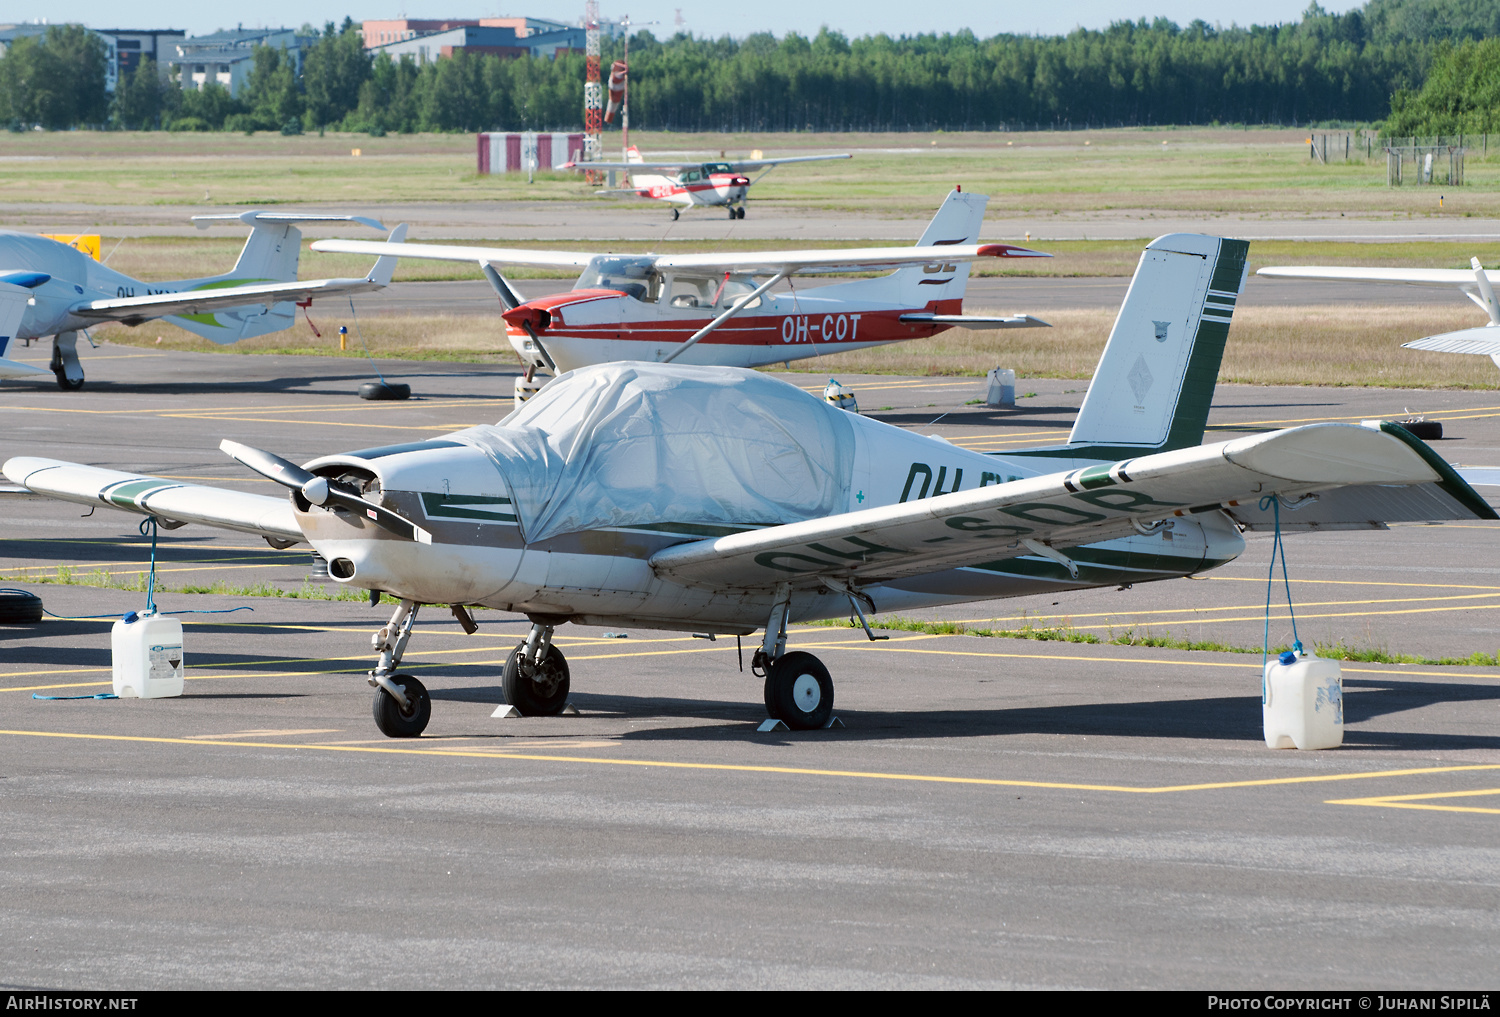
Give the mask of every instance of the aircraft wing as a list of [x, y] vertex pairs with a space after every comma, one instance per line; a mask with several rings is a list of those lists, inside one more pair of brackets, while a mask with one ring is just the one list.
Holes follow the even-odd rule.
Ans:
[[344, 296], [381, 289], [386, 283], [370, 278], [356, 279], [349, 278], [258, 284], [183, 292], [98, 300], [72, 307], [71, 311], [79, 317], [137, 323], [161, 316], [200, 313], [260, 303], [269, 304], [306, 299], [317, 296]]
[[791, 163], [848, 159], [852, 158], [852, 154], [836, 154], [752, 160], [735, 160], [717, 159], [681, 160], [673, 162], [614, 162], [582, 161], [566, 163], [562, 168], [589, 170], [605, 169], [626, 170], [678, 170], [686, 168], [694, 168], [707, 164], [731, 166], [731, 172], [743, 172], [759, 168]]
[[102, 505], [142, 515], [155, 516], [166, 524], [196, 523], [260, 535], [277, 542], [300, 542], [306, 538], [296, 523], [291, 504], [287, 497], [272, 497], [121, 472], [44, 458], [14, 457], [4, 463], [3, 474], [13, 482], [43, 496], [88, 505]]
[[1145, 524], [1222, 509], [1252, 529], [1271, 526], [1271, 507], [1258, 508], [1265, 495], [1280, 496], [1282, 529], [1382, 527], [1389, 521], [1500, 518], [1438, 455], [1395, 424], [1370, 425], [1316, 424], [1012, 482], [679, 545], [659, 551], [648, 562], [659, 576], [682, 583], [717, 588], [763, 589], [785, 582], [812, 587], [825, 579], [870, 584], [972, 564], [1029, 556], [1066, 560], [1059, 549], [1126, 536]]
[[983, 258], [1052, 257], [1047, 254], [1007, 244], [980, 244], [976, 245], [919, 246], [663, 255], [654, 259], [657, 270], [690, 270], [765, 275], [783, 271], [789, 273], [889, 268], [942, 262], [971, 261]]
[[324, 252], [362, 254], [494, 264], [581, 269], [587, 266], [596, 253], [571, 252], [527, 249], [472, 247], [464, 246], [340, 240], [318, 240], [310, 246], [313, 251]]
[[1487, 325], [1428, 337], [1401, 344], [1405, 348], [1428, 351], [1492, 356], [1500, 355], [1500, 327]]
[[[1471, 271], [1452, 269], [1391, 268], [1338, 266], [1271, 266], [1258, 269], [1256, 275], [1268, 277], [1331, 281], [1357, 281], [1434, 286], [1475, 286], [1475, 274]], [[1487, 273], [1492, 282], [1500, 283], [1500, 273]]]

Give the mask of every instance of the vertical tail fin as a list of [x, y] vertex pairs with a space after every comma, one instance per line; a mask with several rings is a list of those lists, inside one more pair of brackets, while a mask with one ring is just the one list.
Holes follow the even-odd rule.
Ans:
[[1244, 285], [1248, 242], [1191, 234], [1171, 234], [1154, 240], [1143, 253], [1073, 428], [1069, 443], [1161, 451], [1201, 445], [1235, 302]]
[[[971, 264], [964, 263], [937, 263], [898, 269], [887, 278], [897, 285], [901, 301], [917, 306], [928, 306], [934, 301], [961, 301], [965, 293]], [[955, 190], [947, 196], [918, 242], [918, 246], [945, 246], [977, 244], [989, 196]], [[961, 308], [960, 304], [944, 303], [938, 310], [947, 313], [957, 313]]]
[[[44, 376], [50, 372], [4, 358], [12, 340], [17, 333], [31, 297], [31, 288], [0, 281], [0, 378]], [[42, 275], [43, 282], [48, 277]]]

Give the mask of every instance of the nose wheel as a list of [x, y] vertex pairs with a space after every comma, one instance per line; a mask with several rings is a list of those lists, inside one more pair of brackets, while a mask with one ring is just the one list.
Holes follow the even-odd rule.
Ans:
[[408, 674], [396, 674], [389, 679], [404, 695], [407, 701], [405, 705], [401, 704], [383, 687], [376, 690], [373, 706], [373, 714], [376, 725], [383, 734], [391, 738], [418, 737], [425, 729], [431, 716], [431, 700], [428, 692], [419, 680]]

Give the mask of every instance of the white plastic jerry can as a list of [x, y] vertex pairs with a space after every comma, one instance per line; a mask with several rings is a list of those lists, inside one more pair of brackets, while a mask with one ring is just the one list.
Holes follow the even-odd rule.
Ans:
[[858, 413], [857, 401], [853, 390], [831, 377], [824, 390], [824, 397], [825, 401], [839, 408]]
[[1336, 661], [1320, 658], [1310, 653], [1298, 654], [1288, 651], [1266, 665], [1263, 688], [1263, 721], [1265, 741], [1269, 748], [1324, 749], [1338, 747], [1342, 744], [1344, 722], [1340, 664]]
[[184, 690], [183, 628], [177, 618], [154, 613], [140, 614], [129, 612], [114, 624], [111, 634], [114, 694], [122, 698], [160, 698], [181, 696]]
[[1003, 408], [1015, 408], [1015, 374], [1013, 370], [997, 367], [988, 371], [987, 380], [986, 405], [990, 407]]

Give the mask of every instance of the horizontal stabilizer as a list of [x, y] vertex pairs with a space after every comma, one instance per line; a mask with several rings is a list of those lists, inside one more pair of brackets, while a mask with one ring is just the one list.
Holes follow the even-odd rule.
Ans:
[[902, 323], [913, 324], [937, 324], [980, 330], [1011, 328], [1053, 327], [1049, 323], [1028, 314], [1022, 314], [1000, 317], [995, 317], [964, 315], [943, 315], [920, 312], [901, 315], [899, 319]]
[[195, 215], [190, 219], [198, 229], [205, 229], [217, 222], [241, 222], [247, 225], [284, 225], [319, 222], [350, 222], [366, 226], [384, 232], [386, 228], [377, 220], [365, 216], [332, 214], [310, 214], [253, 210], [240, 213]]
[[302, 541], [306, 538], [296, 523], [290, 501], [284, 497], [270, 497], [225, 489], [184, 483], [43, 458], [15, 457], [4, 463], [4, 476], [37, 494], [86, 505], [99, 505], [154, 517], [170, 523], [195, 523], [255, 534], [281, 541]]
[[1379, 505], [1390, 505], [1398, 519], [1500, 519], [1431, 449], [1394, 425], [1314, 424], [1210, 445], [1175, 450], [925, 499], [755, 530], [675, 546], [658, 552], [648, 561], [658, 576], [691, 585], [759, 589], [785, 581], [811, 587], [826, 578], [873, 583], [970, 564], [1013, 558], [1126, 536], [1158, 521], [1223, 509], [1253, 518], [1261, 499], [1276, 494], [1288, 508], [1281, 512], [1283, 527], [1311, 497], [1353, 490], [1359, 499], [1376, 494], [1374, 510], [1359, 504], [1355, 525], [1383, 524]]
[[48, 370], [12, 360], [0, 358], [0, 377], [5, 379], [52, 377], [52, 373]]
[[1454, 353], [1491, 356], [1500, 355], [1500, 327], [1488, 325], [1428, 337], [1402, 344], [1404, 348], [1435, 352]]

